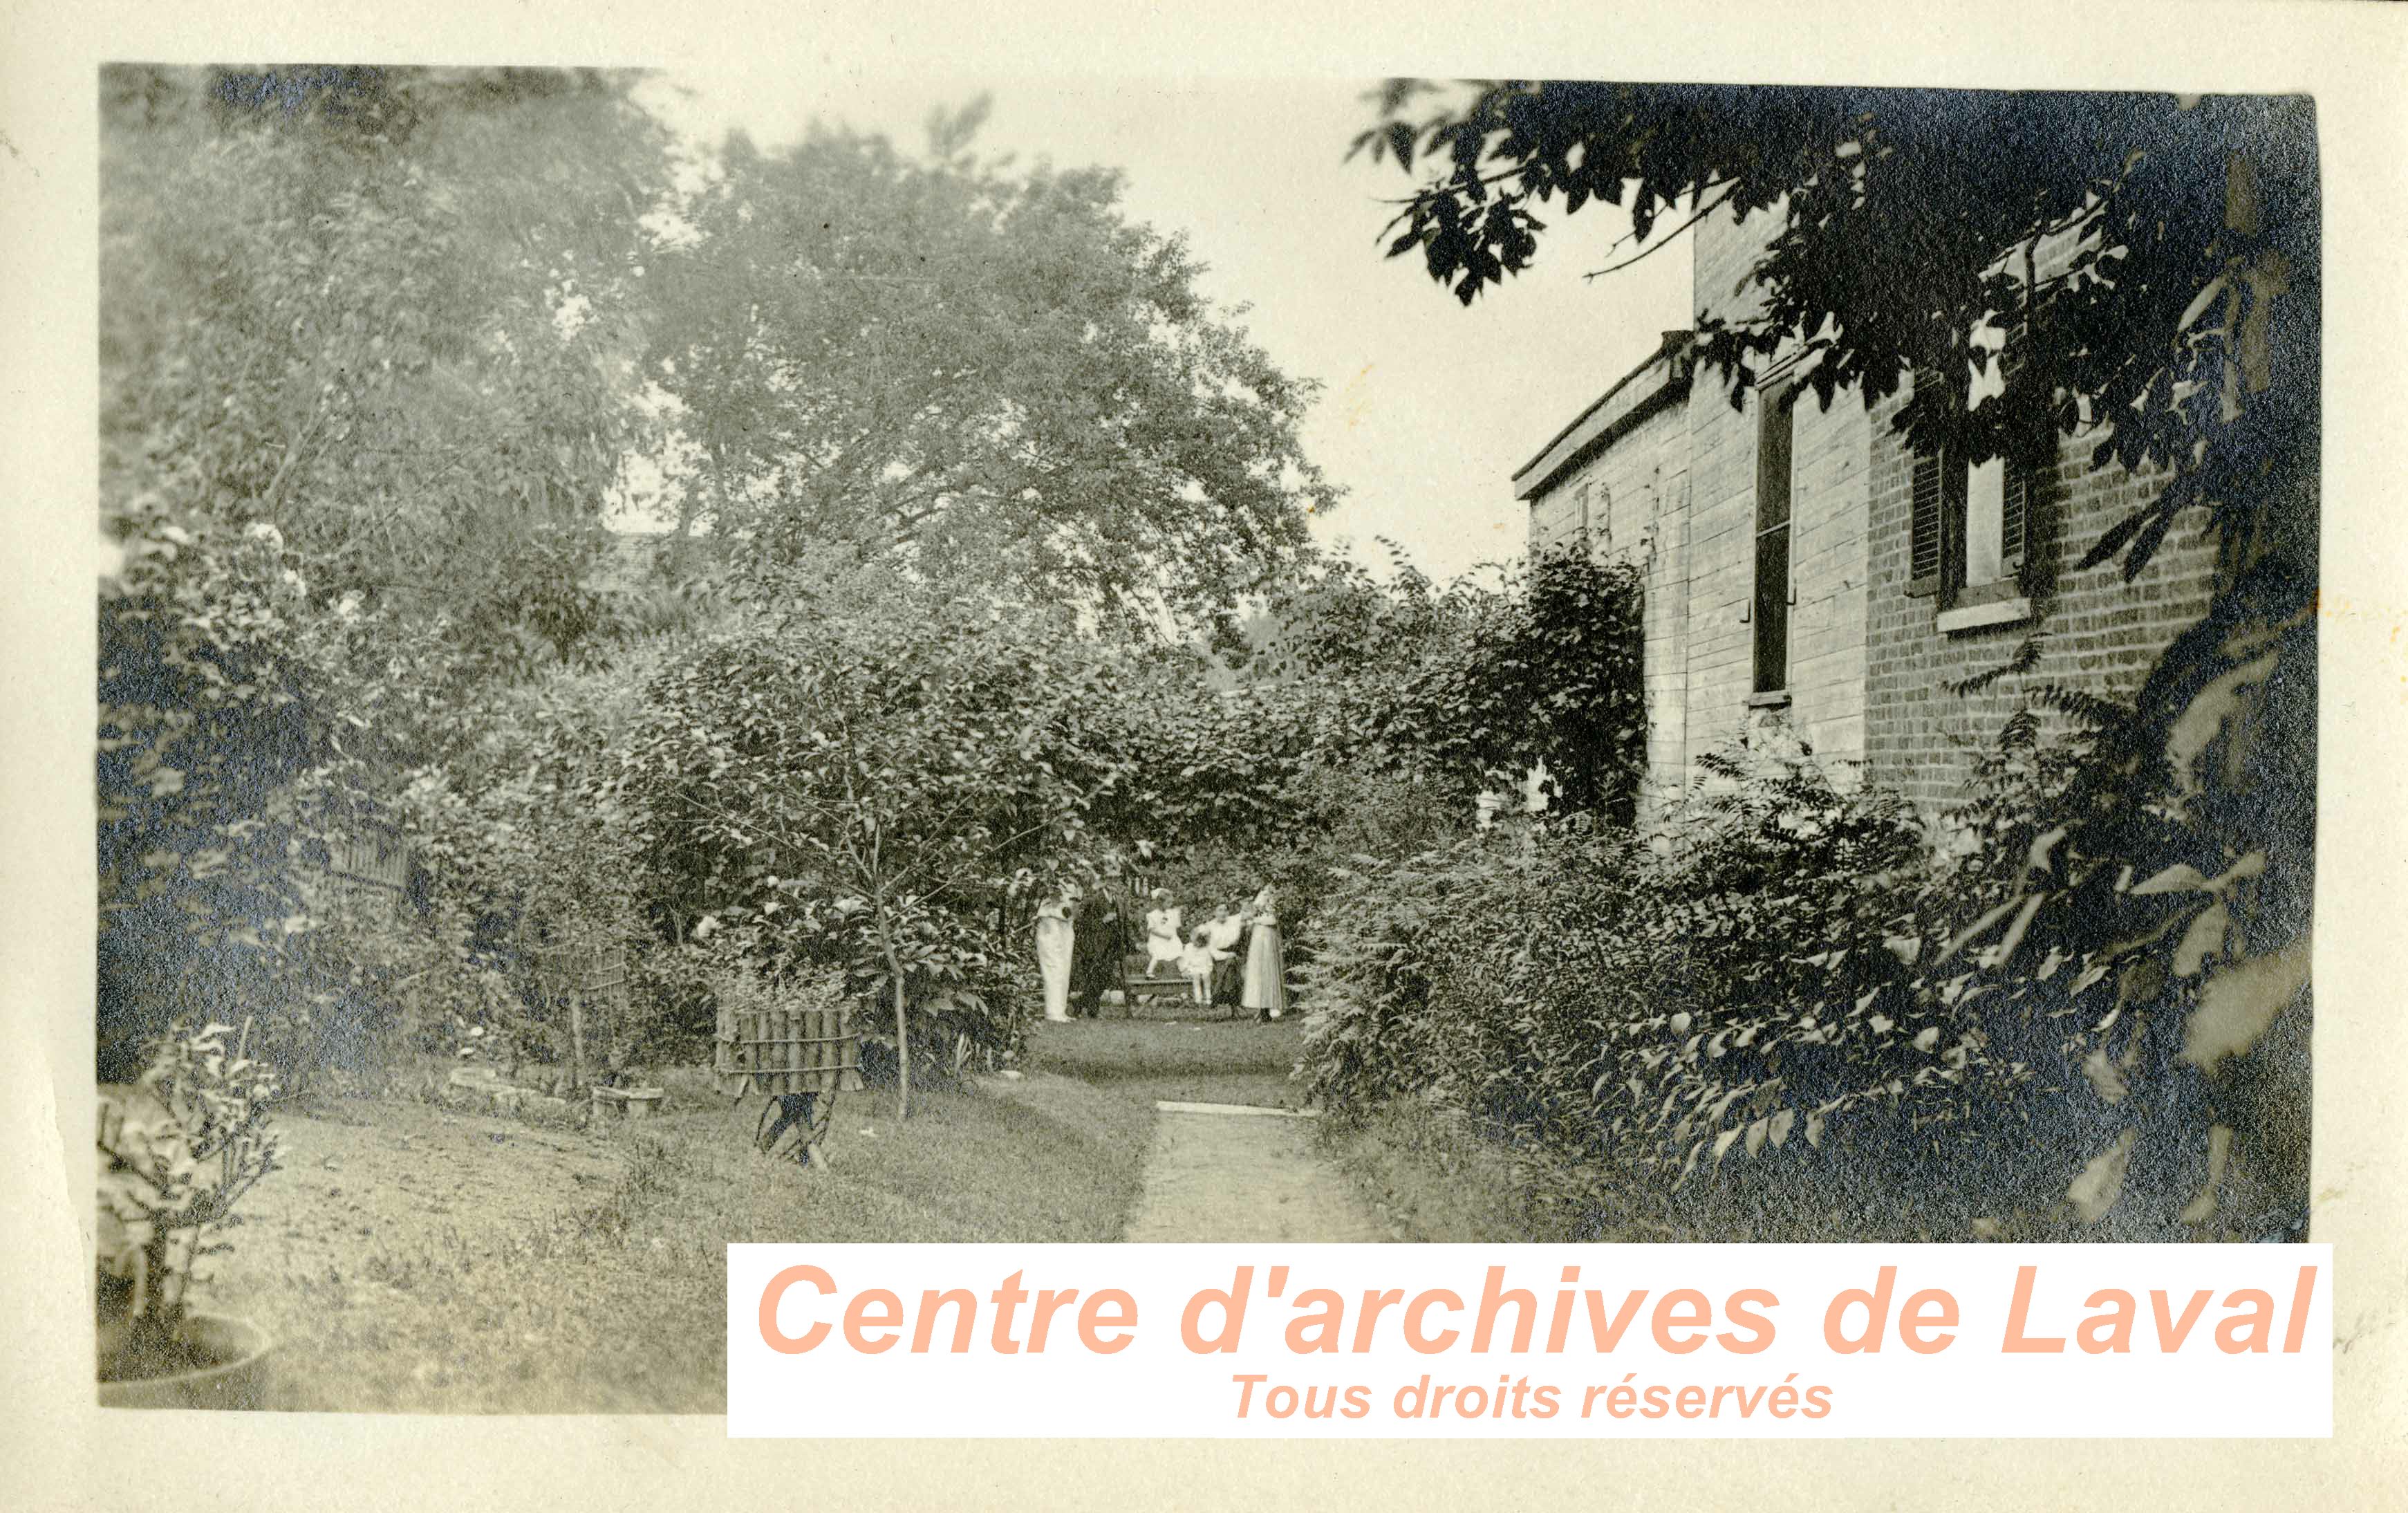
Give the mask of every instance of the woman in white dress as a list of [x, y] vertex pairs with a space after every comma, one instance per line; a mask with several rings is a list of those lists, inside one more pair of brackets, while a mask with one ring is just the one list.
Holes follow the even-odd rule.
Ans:
[[1287, 1004], [1284, 979], [1283, 945], [1275, 915], [1274, 888], [1268, 885], [1256, 895], [1246, 915], [1250, 929], [1241, 1006], [1255, 1012], [1259, 1019], [1271, 1020], [1283, 1016]]
[[1068, 991], [1073, 942], [1070, 916], [1073, 898], [1067, 888], [1039, 904], [1035, 924], [1036, 952], [1042, 980], [1046, 1020], [1061, 1022], [1068, 1021]]
[[1150, 897], [1154, 906], [1145, 915], [1147, 961], [1145, 971], [1148, 977], [1155, 976], [1164, 963], [1178, 965], [1184, 946], [1181, 939], [1182, 911], [1171, 905], [1169, 890], [1157, 887]]

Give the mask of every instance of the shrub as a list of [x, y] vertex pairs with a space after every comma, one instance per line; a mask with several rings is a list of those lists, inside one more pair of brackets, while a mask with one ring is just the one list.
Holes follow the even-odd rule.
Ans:
[[1064, 614], [996, 599], [947, 598], [897, 579], [885, 595], [829, 591], [774, 625], [751, 625], [698, 642], [650, 682], [617, 778], [655, 898], [729, 931], [725, 945], [771, 976], [807, 965], [840, 967], [853, 995], [883, 1010], [884, 1029], [864, 1029], [894, 1049], [906, 1093], [914, 1065], [998, 1064], [1016, 1051], [1023, 1014], [1013, 981], [1020, 945], [1008, 925], [1025, 896], [1082, 868], [1097, 849], [1091, 814], [1118, 790], [1127, 768], [1114, 751], [1105, 675]]
[[1423, 770], [1452, 782], [1466, 803], [1478, 791], [1543, 766], [1551, 777], [1556, 809], [1627, 822], [1645, 767], [1646, 724], [1641, 573], [1628, 564], [1600, 560], [1577, 546], [1540, 553], [1490, 595], [1458, 584], [1460, 633], [1440, 639], [1370, 718], [1370, 727], [1392, 765]]
[[1412, 1097], [1471, 1113], [1497, 1132], [1618, 1164], [1677, 1189], [1714, 1175], [1728, 1157], [1847, 1139], [1845, 1161], [1823, 1161], [1824, 1174], [1875, 1191], [1969, 1138], [1970, 1110], [2028, 1076], [1997, 1054], [1965, 985], [1918, 977], [1924, 920], [1935, 901], [1922, 826], [1903, 801], [1880, 793], [1842, 790], [1804, 761], [1718, 758], [1670, 829], [1668, 856], [1627, 829], [1579, 821], [1509, 826], [1396, 864], [1363, 864], [1341, 880], [1312, 980], [1321, 992], [1308, 1044], [1308, 1075], [1317, 1094], [1344, 1113]]
[[325, 790], [310, 781], [329, 759], [333, 701], [321, 651], [306, 625], [307, 591], [295, 558], [270, 526], [237, 532], [203, 517], [179, 517], [154, 497], [134, 501], [117, 523], [125, 558], [101, 596], [98, 680], [99, 1071], [105, 1081], [136, 1075], [147, 1047], [179, 1013], [232, 1018], [275, 977], [274, 958], [300, 923], [291, 856], [322, 828]]
[[[1980, 759], [1971, 800], [1942, 819], [1940, 856], [1910, 806], [1879, 791], [1842, 791], [1797, 756], [1710, 756], [1701, 783], [1654, 839], [1576, 821], [1510, 827], [1389, 864], [1365, 858], [1341, 875], [1328, 908], [1305, 1069], [1316, 1093], [1342, 1116], [1413, 1101], [1469, 1116], [1496, 1135], [1639, 1173], [1750, 1233], [1819, 1211], [1898, 1232], [1907, 1217], [1947, 1234], [1984, 1216], [2039, 1225], [2112, 1223], [2120, 1238], [2172, 1238], [2212, 1220], [2235, 1238], [2285, 1230], [2301, 1187], [2303, 1014], [2263, 1008], [2281, 1031], [2215, 1081], [2189, 1065], [2209, 968], [2230, 951], [2258, 874], [2249, 856], [2225, 857], [2169, 782], [2155, 809], [2123, 812], [2123, 855], [2160, 857], [2161, 872], [2068, 867], [2059, 854], [2095, 767], [2096, 710], [2042, 689]], [[2042, 739], [2040, 703], [2075, 716], [2064, 739]], [[2250, 1174], [2229, 1170], [2253, 1130], [2261, 1153]], [[1760, 1171], [1729, 1163], [1776, 1151], [1796, 1160]]]
[[179, 1333], [199, 1260], [229, 1247], [208, 1241], [237, 1221], [240, 1198], [277, 1166], [280, 1146], [267, 1111], [278, 1088], [273, 1070], [225, 1046], [234, 1027], [212, 1023], [196, 1031], [179, 1022], [154, 1044], [150, 1063], [135, 1088], [104, 1090], [97, 1136], [99, 1157], [97, 1293], [102, 1378], [164, 1374], [180, 1367]]

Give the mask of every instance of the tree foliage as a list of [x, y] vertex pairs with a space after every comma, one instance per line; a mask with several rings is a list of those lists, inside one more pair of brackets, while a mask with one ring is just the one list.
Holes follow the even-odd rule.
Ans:
[[628, 360], [641, 340], [637, 219], [664, 180], [657, 131], [625, 101], [620, 80], [538, 72], [394, 70], [190, 71], [112, 69], [104, 162], [102, 350], [104, 491], [114, 507], [143, 497], [238, 525], [267, 523], [308, 562], [322, 602], [345, 598], [441, 648], [471, 677], [515, 671], [577, 652], [603, 628], [591, 581], [603, 553], [602, 503], [643, 420], [631, 402]]
[[[629, 76], [578, 71], [322, 67], [193, 70], [122, 66], [103, 77], [103, 504], [128, 558], [102, 600], [103, 1042], [117, 1067], [178, 1012], [258, 1022], [252, 1044], [306, 1087], [307, 1067], [349, 1049], [425, 1048], [457, 1020], [539, 1059], [562, 1053], [538, 962], [564, 944], [632, 943], [668, 962], [712, 911], [776, 952], [807, 946], [995, 1050], [1014, 1036], [1005, 970], [1014, 869], [1068, 866], [1127, 755], [1156, 740], [1099, 682], [1161, 669], [1163, 610], [1202, 618], [1308, 550], [1303, 512], [1336, 502], [1294, 435], [1312, 386], [1287, 380], [1195, 286], [1202, 270], [1182, 244], [1126, 219], [1110, 172], [1015, 171], [969, 154], [977, 109], [939, 121], [927, 158], [836, 131], [772, 153], [727, 143], [700, 197], [680, 197], [668, 136], [634, 104]], [[813, 901], [775, 920], [735, 829], [671, 801], [707, 796], [751, 814], [751, 791], [620, 761], [631, 742], [654, 760], [698, 727], [741, 745], [761, 730], [710, 676], [793, 692], [803, 746], [746, 754], [740, 775], [824, 805], [792, 815], [781, 878]], [[671, 572], [605, 528], [635, 457], [674, 458], [669, 426], [700, 442], [708, 465], [687, 505], [715, 551]], [[365, 834], [407, 843], [418, 871], [400, 917], [352, 909], [327, 875], [334, 856]], [[848, 777], [859, 802], [834, 825], [824, 804]], [[810, 742], [855, 742], [853, 767]], [[659, 727], [654, 694], [693, 721]], [[1039, 612], [1014, 583], [1070, 605]], [[1152, 662], [1096, 630], [1152, 643]]]
[[[643, 427], [628, 381], [636, 219], [662, 176], [658, 137], [612, 77], [502, 70], [343, 69], [190, 70], [122, 66], [103, 73], [102, 505], [125, 561], [101, 593], [102, 1070], [139, 1066], [140, 1043], [179, 1013], [247, 1024], [294, 1090], [330, 1047], [395, 1029], [389, 992], [429, 980], [429, 939], [351, 910], [327, 878], [333, 847], [414, 824], [404, 799], [414, 767], [448, 760], [447, 788], [495, 799], [514, 778], [478, 760], [507, 704], [495, 691], [566, 663], [588, 662], [618, 638], [630, 593], [599, 516], [623, 453]], [[463, 951], [475, 920], [518, 907], [537, 872], [452, 868], [431, 904]]]
[[1368, 762], [1393, 773], [1414, 772], [1435, 781], [1468, 814], [1477, 793], [1516, 784], [1543, 767], [1556, 808], [1628, 819], [1644, 765], [1646, 717], [1641, 678], [1641, 579], [1630, 568], [1563, 549], [1503, 569], [1493, 586], [1473, 574], [1440, 587], [1402, 561], [1385, 583], [1353, 562], [1333, 560], [1267, 598], [1267, 629], [1243, 664], [1254, 686], [1287, 689], [1308, 744], [1326, 763]]
[[891, 575], [869, 589], [801, 601], [781, 620], [745, 623], [698, 643], [648, 684], [645, 715], [624, 749], [622, 782], [661, 896], [679, 903], [694, 923], [739, 928], [731, 940], [772, 976], [796, 966], [838, 966], [860, 999], [888, 1003], [907, 1101], [915, 1019], [940, 1035], [931, 1051], [1000, 1054], [1017, 1044], [1020, 1005], [1009, 981], [1023, 899], [1074, 873], [1094, 856], [1090, 814], [1125, 773], [1102, 735], [1107, 686], [1062, 611], [942, 597]]
[[[1668, 216], [1768, 216], [1769, 244], [1742, 281], [1743, 314], [1699, 314], [1702, 355], [1739, 397], [1775, 353], [1799, 353], [1825, 404], [1844, 388], [1880, 400], [1924, 372], [1945, 380], [1912, 387], [1896, 423], [1914, 449], [2053, 465], [2060, 439], [2087, 441], [2092, 468], [2120, 467], [2149, 484], [2140, 503], [2088, 545], [2083, 567], [2117, 559], [2136, 578], [2186, 512], [2200, 511], [2217, 549], [2216, 594], [2205, 620], [2174, 640], [2128, 705], [2035, 692], [2093, 723], [2083, 758], [2024, 815], [2025, 848], [1992, 851], [1981, 911], [1955, 946], [2001, 996], [1992, 1012], [2056, 1024], [2095, 983], [2117, 985], [2092, 1034], [2062, 1046], [2078, 1062], [2111, 1030], [2120, 1065], [2144, 1074], [2111, 1087], [2148, 1145], [2176, 1165], [2194, 1159], [2198, 1120], [2231, 1118], [2195, 1078], [2257, 1045], [2278, 1020], [2302, 1016], [2313, 872], [2320, 239], [2313, 107], [2300, 98], [1696, 87], [1513, 81], [1482, 86], [1416, 120], [1432, 86], [1398, 80], [1355, 148], [1426, 175], [1398, 218], [1390, 255], [1415, 253], [1464, 302], [1533, 263], [1554, 216], [1602, 202], [1626, 207], [1642, 256], [1663, 244]], [[1971, 374], [2003, 361], [2003, 395], [1969, 405]], [[1969, 346], [1985, 320], [2014, 331], [2003, 357]], [[2128, 1134], [2100, 1161], [2130, 1158]], [[2028, 653], [2000, 675], [2030, 671]]]
[[794, 148], [763, 152], [739, 137], [725, 146], [723, 176], [682, 209], [691, 236], [654, 260], [661, 310], [650, 370], [680, 401], [706, 476], [687, 512], [744, 557], [783, 561], [809, 544], [844, 540], [867, 556], [898, 554], [927, 570], [1008, 571], [1102, 608], [1210, 612], [1304, 551], [1306, 512], [1332, 508], [1338, 496], [1301, 452], [1296, 433], [1314, 387], [1283, 375], [1196, 286], [1202, 268], [1182, 241], [1125, 219], [1119, 176], [1108, 170], [1013, 169], [972, 156], [968, 144], [982, 108], [936, 122], [931, 156], [914, 159], [880, 138], [819, 128]]
[[[1407, 202], [1390, 255], [1414, 252], [1464, 301], [1533, 263], [1555, 204], [1569, 217], [1594, 201], [1625, 207], [1642, 245], [1667, 215], [1772, 213], [1776, 234], [1748, 276], [1761, 305], [1743, 319], [1704, 318], [1702, 355], [1740, 394], [1774, 352], [1799, 350], [1824, 401], [1843, 387], [1886, 398], [1917, 370], [1957, 377], [1990, 360], [1970, 346], [1976, 326], [1997, 315], [2025, 321], [2000, 401], [1968, 408], [1960, 382], [1924, 391], [1902, 408], [1898, 422], [1917, 450], [2053, 460], [2057, 435], [2095, 435], [2094, 463], [2164, 470], [2163, 490], [2101, 540], [2096, 560], [2121, 553], [2136, 573], [2185, 508], [2208, 508], [2234, 569], [2268, 553], [2311, 553], [2315, 430], [2319, 225], [2312, 105], [2302, 98], [1549, 83], [1498, 83], [1418, 123], [1403, 116], [1431, 87], [1402, 81], [1385, 92], [1383, 122], [1355, 145], [1410, 168], [1417, 156], [1438, 170]], [[2039, 242], [2071, 238], [2073, 254], [2046, 279], [2032, 277]]]

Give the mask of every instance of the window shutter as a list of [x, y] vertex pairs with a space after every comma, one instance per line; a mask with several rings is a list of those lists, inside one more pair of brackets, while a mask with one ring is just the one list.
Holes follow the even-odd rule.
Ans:
[[[2002, 485], [2000, 542], [2001, 559], [2009, 578], [2021, 579], [2026, 557], [2031, 497], [2034, 480], [2032, 470], [2010, 456], [2002, 470]], [[2029, 328], [2020, 320], [2014, 330], [2014, 339], [2001, 355], [2003, 369], [2011, 382], [2023, 367], [2024, 353], [2021, 339]]]
[[1786, 688], [1788, 672], [1787, 624], [1793, 588], [1790, 566], [1796, 384], [1786, 382], [1776, 389], [1759, 391], [1754, 607], [1755, 693], [1772, 693]]
[[1939, 594], [1943, 586], [1945, 560], [1944, 537], [1944, 457], [1935, 454], [1919, 454], [1914, 459], [1913, 480], [1909, 596], [1925, 597]]
[[2001, 507], [2001, 558], [2010, 576], [2020, 576], [2025, 559], [2029, 512], [2030, 470], [2011, 459], [2004, 468]]

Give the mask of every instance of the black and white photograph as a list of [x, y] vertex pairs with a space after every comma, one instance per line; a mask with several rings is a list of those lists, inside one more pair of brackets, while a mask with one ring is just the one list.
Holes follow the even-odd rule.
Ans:
[[2310, 1237], [2322, 270], [2318, 116], [2305, 96], [1532, 80], [832, 82], [768, 95], [638, 68], [123, 63], [99, 70], [99, 497], [109, 554], [98, 594], [95, 1331], [102, 1405], [454, 1414], [723, 1412], [725, 1246], [749, 1242], [2280, 1242]]
[[876, 1506], [2379, 1506], [2396, 1469], [2401, 1242], [2393, 995], [2408, 537], [2388, 520], [2408, 173], [2393, 158], [2408, 36], [2349, 0], [2022, 5], [1340, 13], [956, 5], [704, 12], [130, 9], [21, 7], [0, 79], [15, 583], [0, 601], [8, 1082], [11, 1493], [36, 1507], [670, 1506], [766, 1498]]

